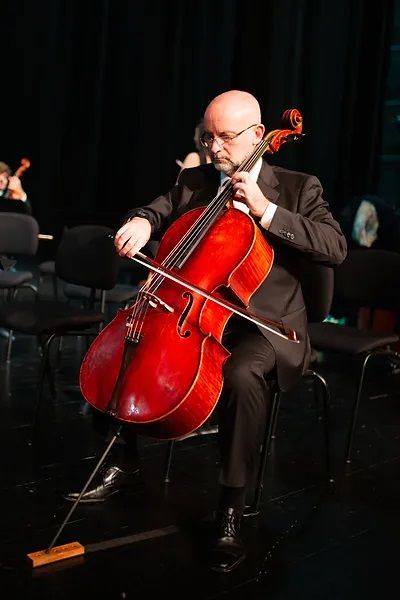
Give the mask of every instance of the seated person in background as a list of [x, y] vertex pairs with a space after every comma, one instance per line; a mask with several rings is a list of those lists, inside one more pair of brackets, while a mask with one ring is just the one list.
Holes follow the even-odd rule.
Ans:
[[[400, 219], [393, 206], [379, 196], [368, 194], [352, 197], [342, 209], [338, 219], [348, 244], [348, 248], [359, 248], [400, 252]], [[336, 316], [330, 320], [342, 321], [346, 324], [357, 326], [363, 329], [375, 329], [379, 331], [389, 331], [398, 330], [398, 315], [392, 311], [372, 310], [369, 306], [354, 311], [343, 305], [338, 298], [334, 298], [333, 304], [331, 308], [332, 314]]]
[[0, 161], [0, 212], [22, 212], [26, 214], [32, 214], [32, 211], [30, 203], [27, 198], [27, 195], [22, 186], [20, 178], [12, 174], [11, 168], [4, 162]]
[[340, 214], [339, 221], [343, 232], [347, 240], [349, 247], [361, 247], [394, 251], [400, 251], [400, 220], [393, 207], [388, 204], [385, 200], [377, 196], [368, 194], [352, 198], [348, 204], [343, 208]]
[[198, 124], [195, 129], [194, 138], [193, 138], [196, 147], [196, 151], [190, 152], [185, 158], [183, 162], [177, 161], [181, 169], [194, 167], [211, 162], [211, 158], [205, 151], [200, 142], [200, 139], [204, 132], [203, 118]]
[[[13, 175], [10, 167], [4, 162], [0, 161], [0, 212], [22, 212], [27, 214], [31, 214], [31, 207], [26, 194], [22, 187], [19, 177]], [[11, 260], [5, 256], [0, 256], [0, 270], [14, 269], [15, 260]], [[8, 338], [10, 332], [0, 327], [0, 337]]]

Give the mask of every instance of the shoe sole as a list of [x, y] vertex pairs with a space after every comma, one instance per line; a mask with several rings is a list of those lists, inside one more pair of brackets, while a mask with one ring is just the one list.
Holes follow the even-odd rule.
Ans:
[[221, 567], [217, 566], [211, 566], [211, 570], [215, 571], [216, 572], [229, 573], [236, 569], [244, 560], [246, 557], [246, 553], [245, 553], [234, 563], [228, 568]]
[[[120, 494], [124, 491], [120, 490], [115, 490], [117, 491], [112, 492], [105, 498], [84, 499], [82, 498], [79, 502], [79, 504], [94, 504], [106, 502], [111, 499], [111, 498], [117, 494]], [[76, 502], [77, 498], [78, 500], [79, 495], [78, 494], [75, 498], [64, 496], [63, 495], [64, 500], [71, 502]]]

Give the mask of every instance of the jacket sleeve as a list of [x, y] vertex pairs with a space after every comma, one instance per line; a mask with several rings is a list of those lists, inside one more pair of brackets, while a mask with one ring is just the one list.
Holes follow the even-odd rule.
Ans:
[[322, 185], [315, 176], [307, 176], [298, 190], [298, 200], [297, 211], [293, 212], [279, 205], [273, 217], [267, 234], [276, 241], [292, 247], [304, 253], [309, 254], [313, 260], [332, 265], [339, 264], [344, 260], [347, 250], [346, 240], [337, 221], [333, 217], [328, 204], [322, 197]]
[[167, 193], [158, 197], [150, 203], [141, 207], [130, 210], [126, 215], [124, 221], [125, 222], [134, 217], [138, 216], [149, 219], [152, 229], [152, 233], [158, 237], [163, 233], [172, 222], [174, 220], [176, 208], [178, 206], [181, 195], [181, 186], [178, 181], [175, 186]]

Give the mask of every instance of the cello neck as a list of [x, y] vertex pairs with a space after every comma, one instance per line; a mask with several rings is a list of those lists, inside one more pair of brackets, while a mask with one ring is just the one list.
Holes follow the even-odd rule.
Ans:
[[[226, 206], [233, 193], [233, 185], [229, 178], [222, 190], [211, 202], [197, 220], [186, 233], [169, 255], [166, 264], [170, 268], [174, 266], [182, 266], [209, 230]], [[282, 122], [288, 128], [273, 130], [265, 134], [264, 138], [255, 148], [251, 155], [244, 160], [239, 166], [237, 171], [250, 171], [265, 152], [271, 154], [278, 151], [281, 145], [289, 141], [294, 141], [299, 139], [302, 135], [302, 124], [303, 120], [300, 112], [296, 109], [287, 109], [282, 116]]]

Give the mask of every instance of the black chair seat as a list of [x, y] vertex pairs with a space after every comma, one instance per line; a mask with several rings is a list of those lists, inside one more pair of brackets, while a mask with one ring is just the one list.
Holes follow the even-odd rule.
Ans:
[[68, 336], [79, 336], [86, 337], [88, 341], [97, 335], [106, 320], [105, 305], [105, 291], [111, 289], [116, 285], [120, 260], [111, 238], [113, 229], [99, 225], [78, 225], [64, 231], [56, 253], [54, 277], [66, 282], [101, 290], [100, 310], [69, 305], [65, 300], [45, 300], [40, 297], [30, 302], [13, 300], [0, 305], [0, 326], [9, 330], [6, 351], [6, 361], [10, 363], [12, 342], [15, 333], [35, 335], [41, 347], [41, 356], [36, 393], [36, 401], [33, 424], [35, 429], [39, 419], [41, 403], [43, 396], [45, 378], [49, 384], [52, 398], [57, 397], [51, 359], [51, 348], [55, 339], [59, 341], [57, 361], [62, 353], [62, 338]]
[[[39, 225], [35, 218], [30, 215], [13, 212], [2, 212], [0, 222], [0, 246], [1, 264], [6, 270], [0, 272], [0, 289], [9, 291], [9, 299], [13, 298], [17, 288], [32, 280], [34, 274], [25, 270], [17, 271], [7, 270], [12, 266], [17, 263], [20, 258], [35, 256], [38, 245]], [[35, 286], [29, 286], [31, 290], [37, 292]]]
[[[370, 248], [355, 248], [349, 250], [346, 259], [335, 271], [334, 305], [342, 314], [357, 315], [360, 309], [369, 309], [372, 325], [375, 311], [390, 311], [398, 314], [400, 306], [400, 287], [396, 284], [400, 275], [400, 253]], [[354, 362], [356, 390], [352, 406], [349, 430], [347, 437], [346, 460], [347, 465], [351, 462], [352, 449], [360, 403], [365, 387], [365, 379], [367, 367], [372, 359], [386, 357], [390, 364], [400, 365], [400, 355], [395, 349], [400, 339], [399, 332], [381, 332], [365, 326], [362, 330], [356, 326], [343, 326], [338, 323], [323, 322], [309, 325], [309, 333], [312, 346], [328, 357], [332, 352], [342, 356], [345, 360], [350, 358]], [[394, 373], [393, 368], [388, 373]]]
[[26, 271], [0, 271], [0, 289], [7, 289], [19, 286], [33, 279], [33, 273]]
[[322, 323], [310, 323], [308, 328], [311, 344], [314, 349], [321, 351], [339, 352], [356, 355], [372, 351], [397, 342], [400, 337], [394, 333], [385, 333], [366, 330], [359, 330], [353, 327], [343, 326], [328, 322]]
[[102, 322], [105, 318], [103, 313], [96, 311], [78, 309], [67, 304], [54, 301], [43, 301], [39, 303], [25, 302], [15, 302], [11, 304], [5, 303], [0, 306], [0, 326], [10, 330], [28, 334], [43, 334], [56, 331], [60, 332], [73, 329], [80, 330]]
[[49, 260], [43, 262], [38, 265], [39, 273], [51, 275], [55, 274], [55, 261], [53, 260]]
[[[114, 288], [106, 291], [105, 298], [106, 303], [122, 304], [136, 297], [139, 288], [136, 286], [124, 284], [117, 284]], [[92, 292], [90, 288], [70, 283], [63, 283], [63, 290], [66, 297], [70, 299], [81, 300], [90, 300]], [[100, 300], [100, 290], [97, 290], [95, 300]]]

